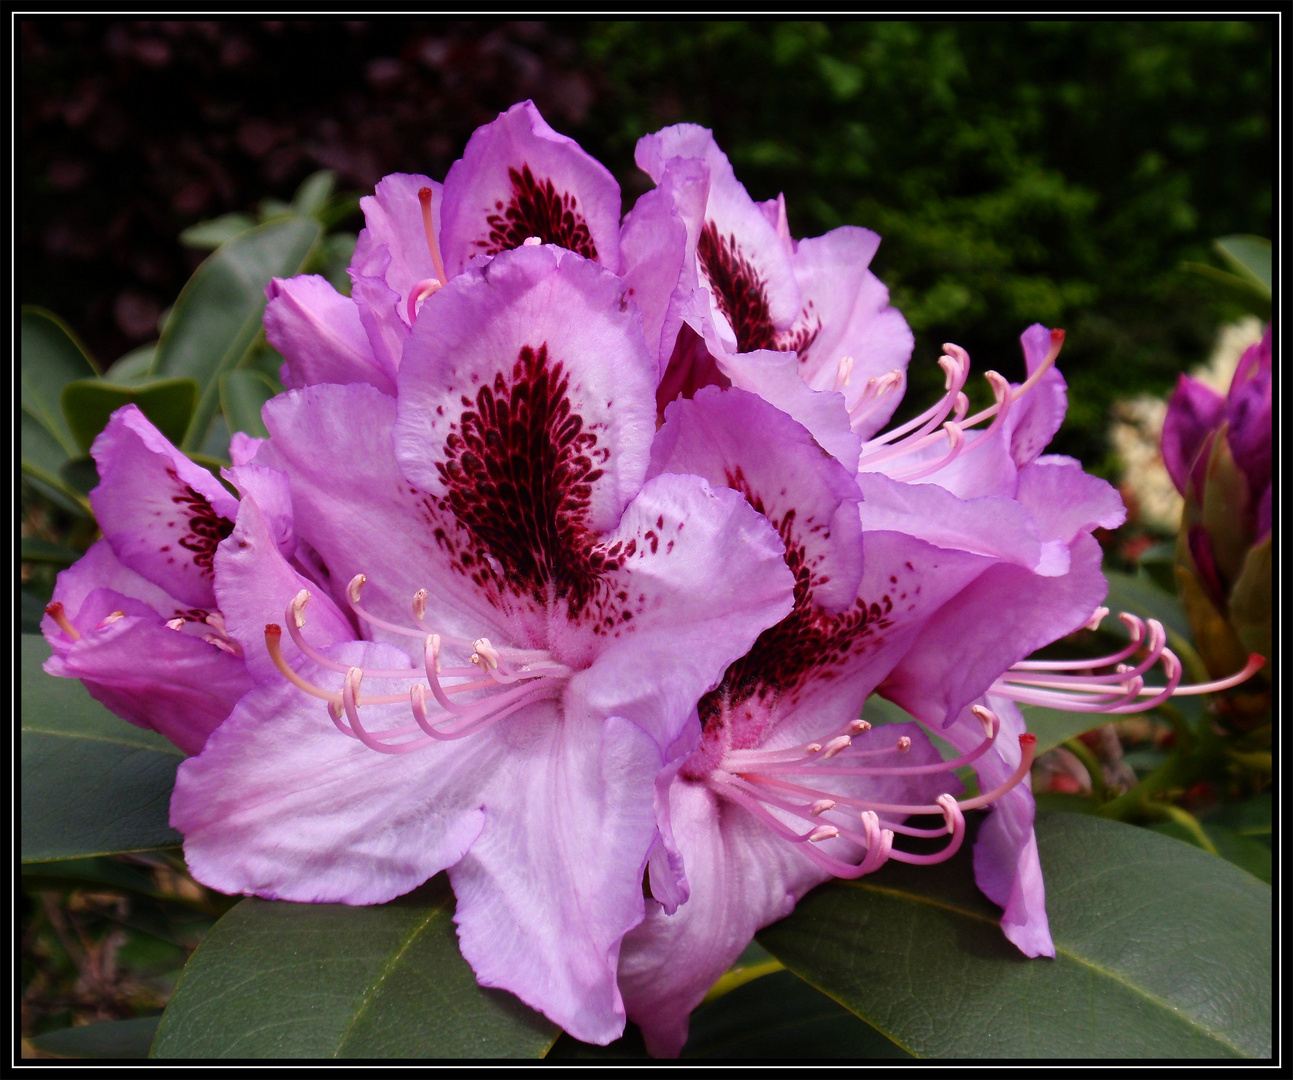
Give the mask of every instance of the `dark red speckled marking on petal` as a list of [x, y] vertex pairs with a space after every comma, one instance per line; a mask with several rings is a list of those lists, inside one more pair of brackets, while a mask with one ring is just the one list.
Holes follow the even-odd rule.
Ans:
[[776, 330], [772, 322], [764, 282], [741, 252], [734, 235], [724, 238], [720, 236], [715, 223], [707, 221], [699, 237], [697, 252], [701, 267], [714, 293], [716, 305], [728, 320], [736, 336], [739, 352], [778, 348]]
[[[213, 560], [217, 545], [231, 534], [235, 523], [216, 513], [207, 499], [188, 485], [184, 485], [181, 494], [173, 495], [171, 501], [181, 507], [183, 513], [188, 515], [188, 533], [175, 542], [194, 554], [193, 562], [208, 576], [213, 575]], [[172, 469], [167, 469], [168, 474], [179, 484], [178, 474]]]
[[514, 168], [508, 169], [514, 192], [509, 203], [498, 202], [487, 220], [490, 230], [487, 237], [476, 241], [477, 246], [490, 255], [521, 246], [528, 237], [536, 236], [545, 243], [556, 244], [592, 260], [597, 259], [597, 250], [584, 217], [579, 213], [577, 198], [568, 192], [557, 192], [551, 180], [537, 181], [527, 163], [519, 172]]
[[500, 371], [491, 384], [481, 385], [474, 398], [462, 396], [463, 412], [450, 429], [438, 471], [448, 491], [441, 505], [455, 516], [467, 534], [452, 535], [442, 527], [435, 532], [436, 541], [450, 552], [455, 567], [483, 588], [529, 596], [541, 603], [564, 598], [572, 614], [579, 614], [602, 588], [604, 577], [624, 564], [637, 550], [636, 540], [602, 546], [588, 524], [592, 486], [602, 475], [611, 450], [599, 444], [598, 433], [570, 406], [569, 376], [561, 362], [552, 360], [546, 344], [522, 347], [509, 377]]
[[[742, 704], [756, 698], [768, 708], [784, 695], [793, 696], [809, 679], [828, 680], [835, 678], [846, 660], [892, 625], [893, 598], [887, 593], [870, 603], [860, 598], [844, 611], [830, 615], [813, 606], [813, 589], [824, 581], [799, 536], [801, 527], [792, 508], [779, 519], [769, 518], [785, 543], [787, 564], [794, 575], [794, 608], [784, 620], [763, 632], [746, 655], [729, 666], [720, 684], [701, 699], [698, 706], [702, 727], [729, 722]], [[763, 501], [751, 488], [739, 469], [727, 476], [729, 486], [742, 493], [755, 510], [766, 515]], [[751, 743], [761, 733], [750, 732]]]

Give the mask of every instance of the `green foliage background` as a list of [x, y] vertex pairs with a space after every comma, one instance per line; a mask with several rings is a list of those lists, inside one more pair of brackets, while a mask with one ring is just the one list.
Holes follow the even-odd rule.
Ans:
[[1017, 335], [1037, 320], [1070, 332], [1061, 363], [1071, 388], [1069, 417], [1055, 447], [1108, 474], [1104, 433], [1110, 401], [1140, 391], [1165, 393], [1181, 370], [1205, 358], [1218, 322], [1234, 313], [1178, 269], [1183, 260], [1213, 261], [1208, 242], [1227, 233], [1271, 234], [1272, 23], [1256, 22], [602, 22], [588, 27], [582, 49], [606, 82], [580, 140], [621, 178], [632, 176], [631, 149], [640, 134], [670, 122], [691, 121], [711, 127], [755, 199], [785, 193], [793, 235], [814, 235], [842, 224], [864, 224], [884, 237], [874, 267], [916, 333], [910, 405], [927, 403], [942, 379], [933, 363], [944, 340], [968, 348], [979, 372], [991, 366], [1016, 379], [1023, 370]]

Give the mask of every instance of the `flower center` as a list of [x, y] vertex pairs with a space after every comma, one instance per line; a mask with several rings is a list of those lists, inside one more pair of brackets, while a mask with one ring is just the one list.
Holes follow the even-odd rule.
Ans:
[[[330, 660], [311, 645], [302, 633], [310, 593], [304, 589], [288, 604], [283, 618], [289, 634], [304, 656], [322, 668], [345, 675], [340, 691], [323, 689], [305, 679], [288, 665], [281, 651], [282, 627], [272, 623], [265, 626], [265, 641], [271, 659], [286, 679], [304, 692], [327, 702], [327, 713], [339, 731], [375, 751], [388, 754], [405, 754], [436, 743], [467, 737], [536, 702], [557, 696], [573, 670], [555, 661], [546, 651], [500, 648], [483, 637], [473, 641], [434, 633], [424, 622], [427, 594], [425, 589], [415, 593], [410, 607], [417, 629], [394, 624], [369, 613], [359, 604], [365, 577], [360, 573], [348, 584], [347, 595], [352, 610], [372, 627], [423, 640], [424, 668], [363, 669]], [[413, 725], [369, 731], [360, 718], [360, 706], [408, 703], [414, 719]], [[364, 677], [409, 681], [412, 685], [404, 693], [360, 696]], [[443, 666], [440, 655], [446, 643], [450, 648], [471, 649], [468, 665]], [[439, 709], [428, 714], [426, 697], [429, 692]], [[468, 701], [454, 701], [454, 695], [476, 694]]]
[[512, 196], [508, 203], [497, 201], [493, 212], [486, 217], [490, 230], [486, 237], [475, 242], [489, 256], [521, 246], [528, 238], [537, 237], [543, 242], [566, 248], [590, 260], [597, 260], [598, 253], [586, 220], [580, 212], [577, 198], [569, 192], [557, 192], [551, 179], [537, 180], [526, 163], [520, 170], [509, 168], [508, 174], [512, 184]]

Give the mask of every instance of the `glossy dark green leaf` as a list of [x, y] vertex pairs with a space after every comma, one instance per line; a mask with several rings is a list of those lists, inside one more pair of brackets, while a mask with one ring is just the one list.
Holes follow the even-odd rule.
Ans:
[[149, 380], [157, 342], [152, 342], [131, 351], [114, 362], [107, 373], [107, 377], [114, 383], [125, 385], [132, 385]]
[[29, 1040], [37, 1049], [60, 1057], [84, 1059], [146, 1059], [160, 1019], [160, 1015], [90, 1024], [47, 1033]]
[[53, 543], [32, 537], [21, 537], [21, 561], [43, 562], [61, 565], [69, 565], [80, 557], [80, 553], [61, 544]]
[[85, 496], [98, 486], [99, 478], [95, 461], [88, 454], [70, 459], [63, 463], [59, 471], [60, 479], [68, 489]]
[[40, 624], [44, 615], [44, 607], [48, 601], [36, 596], [24, 588], [21, 594], [21, 606], [20, 610], [21, 626], [21, 632], [24, 636], [33, 635], [38, 635]]
[[1187, 645], [1191, 639], [1190, 625], [1177, 598], [1162, 589], [1144, 572], [1132, 575], [1105, 568], [1105, 576], [1109, 584], [1109, 590], [1104, 603], [1113, 613], [1103, 621], [1101, 629], [1124, 637], [1128, 635], [1116, 616], [1120, 611], [1128, 611], [1143, 618], [1155, 618], [1161, 622], [1169, 634], [1169, 645], [1175, 649], [1181, 642]]
[[75, 381], [65, 385], [62, 394], [62, 408], [82, 454], [88, 452], [94, 440], [107, 424], [113, 411], [134, 403], [171, 443], [178, 443], [187, 429], [197, 402], [198, 384], [190, 378], [173, 378], [131, 385], [111, 383], [100, 379]]
[[78, 452], [76, 440], [63, 415], [60, 398], [63, 388], [74, 380], [98, 377], [95, 367], [68, 327], [51, 313], [35, 308], [24, 308], [21, 315], [21, 404], [24, 412], [36, 419], [70, 455]]
[[1045, 813], [1038, 815], [1037, 834], [1056, 960], [1028, 960], [998, 930], [999, 910], [974, 889], [969, 843], [955, 859], [934, 868], [891, 863], [860, 881], [832, 883], [807, 896], [791, 917], [760, 933], [759, 941], [790, 968], [919, 1057], [1139, 1058], [1144, 1057], [1267, 1057], [1271, 1052], [1271, 891], [1266, 885], [1223, 860], [1151, 831], [1091, 816]]
[[193, 378], [200, 387], [198, 403], [181, 448], [188, 450], [201, 448], [219, 403], [219, 375], [238, 366], [257, 338], [266, 301], [264, 290], [273, 277], [296, 274], [322, 233], [318, 223], [295, 215], [254, 228], [223, 245], [205, 260], [180, 294], [158, 342], [153, 367], [155, 377]]
[[195, 224], [180, 233], [178, 240], [187, 247], [206, 250], [213, 250], [248, 231], [256, 226], [256, 220], [249, 215], [235, 212]]
[[[1247, 871], [1268, 885], [1272, 882], [1272, 853], [1270, 848], [1253, 838], [1209, 822], [1202, 822], [1201, 828], [1215, 849], [1217, 856]], [[1148, 826], [1154, 831], [1201, 848], [1198, 837], [1188, 828], [1176, 821], [1165, 821]]]
[[1221, 806], [1204, 817], [1204, 823], [1214, 823], [1241, 835], [1258, 840], [1268, 847], [1272, 841], [1273, 801], [1271, 793], [1267, 791], [1249, 800], [1240, 803]]
[[1266, 296], [1270, 296], [1272, 288], [1272, 245], [1269, 239], [1251, 235], [1231, 235], [1214, 240], [1214, 248], [1233, 269], [1264, 289]]
[[25, 889], [97, 888], [155, 897], [159, 894], [152, 880], [148, 875], [118, 859], [106, 856], [89, 858], [24, 864], [21, 879]]
[[1208, 290], [1211, 294], [1231, 302], [1265, 321], [1271, 318], [1272, 304], [1270, 288], [1253, 280], [1250, 275], [1233, 273], [1204, 263], [1184, 262], [1182, 269], [1206, 282]]
[[912, 1056], [858, 1017], [790, 972], [781, 970], [743, 984], [716, 1000], [698, 1007], [691, 1019], [690, 1036], [682, 1057], [714, 1059], [876, 1059], [906, 1058]]
[[312, 174], [301, 183], [293, 197], [292, 204], [297, 213], [311, 217], [322, 211], [335, 190], [336, 175], [333, 171], [324, 169]]
[[24, 864], [180, 845], [182, 837], [169, 826], [169, 798], [183, 753], [158, 734], [127, 724], [93, 700], [79, 681], [46, 675], [40, 667], [51, 651], [42, 637], [24, 634], [22, 641], [21, 814], [21, 856]]
[[1081, 713], [1036, 706], [1022, 706], [1021, 711], [1025, 718], [1027, 730], [1037, 736], [1036, 753], [1039, 755], [1064, 743], [1069, 739], [1088, 731], [1103, 726], [1109, 722], [1110, 717], [1097, 713]]
[[239, 369], [224, 373], [220, 381], [221, 406], [226, 423], [231, 432], [240, 431], [252, 436], [263, 438], [269, 435], [261, 416], [261, 407], [279, 391], [272, 381], [258, 371], [247, 369]]
[[60, 399], [63, 388], [69, 381], [96, 376], [95, 368], [68, 328], [50, 312], [26, 307], [21, 314], [21, 406], [20, 423], [21, 467], [24, 475], [40, 493], [65, 509], [81, 515], [89, 514], [89, 507], [81, 494], [68, 486], [61, 476], [62, 465], [81, 451], [63, 414]]
[[460, 953], [452, 919], [455, 904], [443, 875], [398, 902], [372, 907], [245, 900], [217, 922], [187, 965], [160, 1025], [153, 1056], [167, 1058], [334, 1058], [542, 1057], [557, 1037], [558, 1028], [505, 992], [481, 988]]

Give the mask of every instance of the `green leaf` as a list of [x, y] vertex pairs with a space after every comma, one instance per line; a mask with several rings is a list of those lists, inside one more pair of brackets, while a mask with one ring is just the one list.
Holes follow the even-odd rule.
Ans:
[[201, 448], [219, 402], [219, 375], [240, 365], [259, 334], [266, 298], [264, 292], [272, 277], [296, 274], [322, 233], [319, 224], [309, 219], [293, 216], [254, 228], [225, 244], [203, 262], [181, 293], [158, 343], [152, 372], [155, 376], [193, 378], [200, 387], [198, 403], [181, 448], [188, 450]]
[[65, 461], [59, 471], [60, 479], [68, 489], [87, 496], [99, 483], [96, 463], [88, 454]]
[[120, 385], [131, 385], [147, 381], [149, 378], [157, 343], [153, 342], [135, 349], [121, 357], [111, 365], [107, 374], [111, 381]]
[[95, 368], [68, 328], [52, 314], [36, 308], [24, 308], [21, 317], [21, 408], [20, 420], [21, 468], [24, 475], [40, 493], [65, 509], [82, 516], [89, 516], [89, 506], [83, 496], [63, 480], [60, 472], [69, 458], [82, 453], [61, 410], [60, 397], [63, 387], [72, 380], [96, 376]]
[[33, 889], [91, 888], [133, 893], [153, 897], [161, 896], [150, 878], [139, 870], [111, 857], [102, 856], [91, 858], [24, 864], [21, 877], [24, 888]]
[[88, 453], [95, 438], [106, 426], [113, 411], [134, 403], [166, 438], [176, 444], [183, 438], [197, 402], [198, 386], [192, 378], [172, 378], [131, 385], [114, 384], [102, 379], [80, 380], [66, 384], [62, 392], [62, 408], [81, 453]]
[[21, 632], [24, 636], [40, 634], [40, 624], [43, 618], [45, 605], [48, 601], [34, 595], [24, 588], [21, 593], [21, 603], [20, 614]]
[[1245, 647], [1268, 658], [1272, 658], [1272, 539], [1269, 533], [1265, 540], [1248, 550], [1244, 558], [1241, 571], [1232, 589], [1228, 605], [1231, 624]]
[[765, 1058], [882, 1059], [911, 1057], [907, 1052], [839, 1004], [788, 971], [779, 971], [743, 984], [717, 1000], [701, 1006], [692, 1014], [689, 1039], [681, 1056], [689, 1058], [725, 1058], [742, 1059]]
[[21, 313], [21, 402], [23, 410], [48, 431], [70, 456], [81, 450], [63, 415], [59, 398], [68, 382], [85, 378], [98, 378], [95, 367], [68, 327], [50, 312], [28, 307]]
[[163, 737], [120, 720], [94, 701], [78, 680], [49, 676], [40, 669], [51, 650], [42, 637], [24, 634], [21, 649], [22, 726], [21, 737], [21, 857], [24, 864], [180, 845], [182, 837], [168, 825], [169, 801], [175, 773], [184, 755]]
[[21, 561], [43, 562], [61, 565], [69, 565], [80, 558], [81, 553], [65, 546], [31, 537], [21, 537]]
[[[1272, 882], [1272, 850], [1257, 840], [1209, 822], [1201, 822], [1201, 828], [1216, 850], [1216, 855], [1245, 870], [1268, 885]], [[1173, 821], [1152, 823], [1149, 828], [1157, 832], [1201, 848], [1198, 837], [1183, 824]]]
[[1207, 264], [1192, 262], [1184, 262], [1181, 269], [1207, 281], [1212, 293], [1241, 307], [1264, 321], [1270, 321], [1272, 306], [1270, 288], [1253, 281], [1249, 275], [1234, 274]]
[[1025, 705], [1020, 707], [1025, 719], [1027, 730], [1037, 736], [1036, 755], [1040, 755], [1087, 731], [1101, 727], [1110, 722], [1110, 717], [1097, 713], [1082, 713], [1053, 709], [1040, 706]]
[[268, 432], [261, 417], [261, 407], [278, 392], [272, 381], [258, 371], [246, 368], [227, 372], [221, 376], [220, 387], [221, 407], [230, 432], [240, 431], [252, 436], [263, 438], [268, 437]]
[[891, 862], [868, 878], [826, 885], [805, 898], [791, 917], [759, 933], [761, 943], [793, 970], [918, 1057], [1009, 1057], [1086, 1058], [1270, 1056], [1271, 1050], [1271, 889], [1222, 859], [1152, 832], [1093, 816], [1040, 813], [1036, 827], [1056, 959], [1026, 959], [999, 930], [1000, 911], [975, 890], [969, 842], [955, 858], [937, 867], [917, 867]]
[[1247, 278], [1264, 290], [1265, 295], [1269, 300], [1272, 290], [1272, 244], [1267, 238], [1249, 235], [1232, 235], [1215, 240], [1213, 246], [1220, 256], [1239, 274]]
[[453, 921], [453, 897], [442, 875], [395, 903], [372, 907], [245, 900], [225, 915], [210, 931], [184, 970], [158, 1031], [152, 1055], [162, 1058], [350, 1058], [542, 1057], [557, 1037], [557, 1027], [506, 992], [481, 988], [459, 952]]
[[226, 214], [217, 218], [197, 223], [180, 233], [179, 239], [182, 244], [191, 248], [213, 250], [248, 231], [256, 226], [256, 220], [249, 215], [235, 212]]
[[[1128, 611], [1143, 618], [1155, 618], [1163, 624], [1169, 635], [1169, 644], [1175, 649], [1180, 642], [1188, 645], [1191, 639], [1190, 624], [1177, 598], [1161, 588], [1144, 572], [1133, 575], [1106, 568], [1104, 573], [1110, 587], [1104, 603], [1115, 616], [1122, 611]], [[1127, 631], [1113, 616], [1106, 618], [1101, 629], [1127, 638]]]
[[47, 1033], [29, 1040], [36, 1048], [47, 1053], [69, 1058], [128, 1059], [146, 1059], [160, 1019], [160, 1015], [90, 1024]]
[[304, 216], [315, 216], [324, 209], [335, 189], [336, 176], [333, 171], [324, 169], [314, 173], [307, 177], [298, 188], [292, 200], [292, 206], [296, 212]]
[[1204, 817], [1203, 823], [1219, 825], [1243, 836], [1258, 840], [1268, 847], [1272, 844], [1273, 800], [1269, 791], [1243, 802], [1221, 806]]

